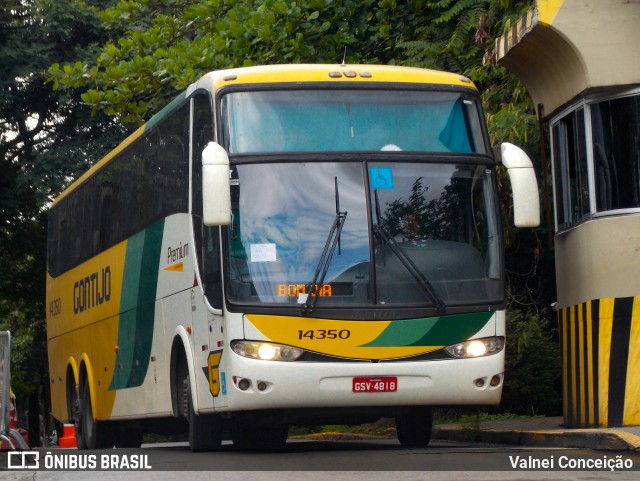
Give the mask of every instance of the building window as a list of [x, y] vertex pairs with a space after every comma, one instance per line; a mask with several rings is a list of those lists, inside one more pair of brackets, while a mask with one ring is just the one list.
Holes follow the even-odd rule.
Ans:
[[587, 144], [585, 126], [585, 109], [581, 107], [562, 118], [552, 126], [553, 141], [552, 146], [553, 152], [557, 215], [557, 221], [559, 228], [568, 227], [582, 221], [590, 215], [590, 195], [588, 177]]
[[556, 220], [558, 230], [566, 229], [601, 213], [610, 212], [618, 216], [624, 210], [640, 208], [640, 97], [636, 88], [633, 95], [618, 95], [605, 99], [601, 96], [585, 100], [551, 121], [554, 186], [556, 205]]
[[596, 103], [591, 106], [591, 122], [592, 126], [596, 207], [598, 212], [620, 209], [636, 208], [640, 206], [640, 96], [630, 96]]

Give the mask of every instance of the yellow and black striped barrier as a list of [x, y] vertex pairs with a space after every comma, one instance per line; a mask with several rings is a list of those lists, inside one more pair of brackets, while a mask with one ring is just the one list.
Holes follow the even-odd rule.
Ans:
[[559, 309], [558, 313], [563, 361], [563, 385], [564, 423], [569, 427], [611, 427], [640, 424], [640, 296], [630, 297], [596, 299], [573, 306]]

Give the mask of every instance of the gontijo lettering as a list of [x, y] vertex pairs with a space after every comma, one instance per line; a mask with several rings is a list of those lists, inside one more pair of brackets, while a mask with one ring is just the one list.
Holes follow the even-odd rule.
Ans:
[[74, 310], [74, 314], [82, 313], [86, 310], [102, 304], [110, 300], [111, 286], [111, 271], [110, 266], [106, 266], [99, 272], [95, 272], [75, 282], [73, 288]]

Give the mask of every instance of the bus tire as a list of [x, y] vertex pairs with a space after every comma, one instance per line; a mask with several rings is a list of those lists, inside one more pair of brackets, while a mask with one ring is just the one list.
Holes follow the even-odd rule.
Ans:
[[86, 450], [87, 448], [85, 438], [83, 434], [82, 423], [82, 418], [81, 414], [82, 410], [81, 397], [76, 397], [73, 403], [73, 413], [74, 413], [72, 418], [75, 430], [76, 436], [76, 442], [78, 450]]
[[113, 426], [106, 422], [99, 422], [94, 420], [92, 411], [90, 393], [88, 381], [84, 381], [81, 396], [79, 400], [79, 412], [77, 412], [75, 423], [77, 443], [78, 449], [87, 449], [91, 450], [96, 449], [110, 448], [114, 446]]
[[234, 446], [243, 449], [281, 449], [285, 447], [288, 436], [288, 426], [284, 424], [255, 425], [241, 421], [237, 421], [232, 425], [231, 432], [231, 436]]
[[426, 406], [410, 407], [409, 410], [404, 412], [396, 417], [396, 428], [398, 440], [403, 447], [426, 447], [430, 442], [433, 423], [432, 408]]
[[76, 414], [78, 407], [78, 397], [76, 393], [76, 384], [74, 374], [70, 365], [67, 369], [66, 391], [67, 409], [67, 422], [75, 424]]
[[196, 415], [194, 411], [192, 397], [191, 384], [188, 375], [184, 380], [184, 386], [185, 396], [188, 407], [189, 435], [189, 444], [192, 451], [210, 451], [219, 448], [221, 444], [222, 432], [222, 427], [220, 417], [214, 414], [202, 415]]

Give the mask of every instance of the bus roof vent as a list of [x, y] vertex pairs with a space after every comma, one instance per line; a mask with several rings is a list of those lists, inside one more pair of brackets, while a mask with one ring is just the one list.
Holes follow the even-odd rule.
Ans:
[[340, 78], [342, 77], [342, 73], [338, 71], [333, 71], [329, 72], [329, 77], [332, 78]]

